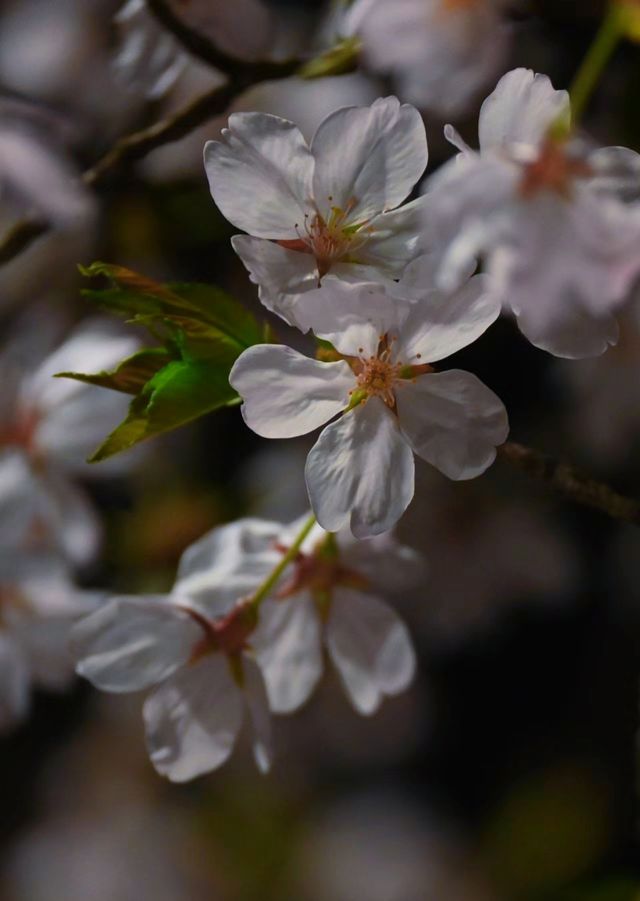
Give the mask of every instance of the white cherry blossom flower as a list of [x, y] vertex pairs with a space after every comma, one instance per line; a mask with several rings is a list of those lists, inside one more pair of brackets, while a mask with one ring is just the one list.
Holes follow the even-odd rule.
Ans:
[[[261, 622], [254, 637], [257, 659], [265, 678], [270, 706], [275, 713], [289, 713], [297, 709], [309, 698], [323, 674], [323, 648], [339, 674], [346, 693], [357, 711], [365, 715], [374, 714], [385, 696], [394, 696], [405, 690], [414, 677], [416, 660], [408, 630], [397, 614], [379, 595], [400, 590], [416, 580], [422, 563], [416, 553], [397, 544], [389, 533], [364, 541], [356, 541], [347, 530], [332, 536], [317, 525], [308, 536], [276, 596], [266, 601], [261, 612]], [[303, 524], [298, 520], [280, 532], [277, 545], [281, 553], [287, 552]]]
[[617, 341], [618, 327], [610, 311], [625, 298], [640, 267], [640, 204], [627, 202], [630, 170], [637, 176], [639, 155], [619, 147], [590, 152], [580, 142], [563, 137], [571, 114], [568, 93], [554, 90], [548, 78], [522, 68], [506, 74], [482, 107], [479, 127], [480, 153], [472, 152], [449, 126], [446, 135], [462, 152], [433, 176], [428, 184], [429, 219], [424, 218], [427, 237], [445, 252], [439, 282], [447, 290], [463, 279], [471, 262], [481, 256], [505, 304], [513, 311], [524, 334], [532, 343], [559, 356], [574, 358], [600, 354]]
[[506, 55], [508, 44], [508, 31], [501, 14], [505, 0], [393, 0], [356, 0], [345, 16], [343, 32], [360, 37], [365, 62], [374, 70], [393, 75], [399, 84], [399, 94], [418, 106], [452, 115], [463, 112], [478, 91], [498, 74]]
[[205, 145], [205, 164], [212, 196], [226, 219], [249, 234], [234, 237], [231, 242], [259, 289], [263, 304], [293, 325], [300, 326], [297, 310], [300, 297], [318, 287], [329, 272], [347, 281], [388, 282], [401, 276], [406, 265], [419, 254], [419, 215], [423, 199], [402, 205], [425, 170], [428, 157], [425, 129], [417, 110], [390, 97], [376, 101], [369, 107], [349, 107], [336, 110], [321, 123], [309, 146], [294, 123], [266, 113], [234, 113], [220, 143], [212, 140]]
[[[453, 479], [470, 479], [484, 472], [495, 458], [496, 447], [506, 440], [508, 429], [507, 413], [498, 397], [472, 374], [456, 370], [435, 373], [431, 365], [458, 351], [479, 337], [499, 315], [499, 303], [488, 290], [484, 276], [473, 277], [453, 296], [430, 290], [417, 304], [386, 295], [376, 285], [350, 285], [333, 279], [317, 292], [318, 296], [305, 295], [299, 305], [303, 324], [333, 344], [341, 358], [332, 363], [310, 359], [287, 346], [257, 345], [242, 353], [231, 371], [230, 382], [244, 400], [242, 412], [249, 427], [266, 438], [288, 438], [308, 433], [339, 416], [325, 428], [306, 460], [306, 478], [311, 504], [321, 525], [333, 533], [348, 525], [360, 539], [388, 531], [402, 515], [414, 494], [414, 452]], [[398, 289], [414, 297], [417, 284], [428, 285], [433, 277], [433, 259], [424, 256], [410, 266]]]
[[21, 363], [10, 343], [0, 356], [2, 387], [0, 394], [0, 450], [20, 453], [30, 466], [32, 491], [37, 495], [41, 526], [57, 539], [68, 558], [76, 563], [85, 563], [95, 554], [100, 534], [99, 523], [89, 500], [73, 479], [79, 474], [88, 474], [85, 459], [126, 410], [127, 398], [73, 380], [52, 378], [59, 371], [97, 371], [110, 368], [137, 349], [137, 340], [114, 329], [111, 324], [91, 319], [77, 328], [64, 343], [33, 370], [21, 368]]
[[190, 547], [181, 558], [176, 583], [169, 595], [114, 598], [75, 627], [73, 636], [78, 673], [106, 692], [129, 692], [154, 688], [143, 707], [149, 755], [156, 770], [174, 781], [185, 781], [219, 767], [230, 757], [247, 711], [253, 726], [255, 762], [263, 772], [269, 769], [271, 760], [269, 715], [264, 684], [249, 645], [256, 625], [257, 613], [246, 600], [270, 572], [279, 556], [272, 545], [278, 533], [273, 524], [252, 520], [242, 520], [213, 531]]

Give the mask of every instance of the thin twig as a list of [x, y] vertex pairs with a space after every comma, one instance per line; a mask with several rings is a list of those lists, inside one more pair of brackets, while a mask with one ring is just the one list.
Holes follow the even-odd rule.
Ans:
[[0, 266], [9, 262], [21, 253], [28, 246], [49, 229], [49, 225], [46, 221], [35, 218], [33, 219], [25, 219], [18, 222], [7, 232], [0, 244]]
[[302, 64], [300, 60], [289, 60], [278, 62], [264, 61], [258, 63], [244, 60], [231, 56], [212, 43], [207, 36], [189, 26], [171, 7], [167, 0], [147, 0], [147, 7], [152, 14], [165, 29], [170, 32], [188, 53], [226, 75], [231, 79], [261, 72], [259, 81], [287, 77], [295, 73]]
[[596, 481], [568, 464], [538, 451], [514, 442], [507, 442], [498, 449], [498, 455], [503, 459], [530, 476], [544, 482], [568, 499], [580, 504], [594, 508], [614, 519], [625, 521], [640, 526], [640, 502], [620, 494], [607, 484]]

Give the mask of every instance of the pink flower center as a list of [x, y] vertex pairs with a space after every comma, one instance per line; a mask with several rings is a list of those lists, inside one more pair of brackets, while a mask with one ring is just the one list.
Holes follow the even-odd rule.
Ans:
[[[352, 397], [357, 397], [360, 402], [365, 402], [370, 397], [375, 396], [380, 397], [391, 410], [396, 411], [395, 390], [400, 381], [413, 380], [420, 376], [434, 371], [429, 364], [420, 364], [421, 354], [416, 354], [416, 362], [410, 363], [394, 359], [393, 346], [397, 338], [384, 335], [380, 337], [377, 353], [369, 357], [358, 356], [347, 360], [356, 376], [356, 388], [350, 392]], [[359, 355], [364, 352], [363, 348], [359, 348]]]
[[[334, 263], [345, 259], [368, 240], [370, 233], [366, 221], [359, 224], [349, 224], [349, 216], [357, 202], [353, 197], [347, 204], [346, 208], [332, 207], [331, 215], [327, 221], [319, 212], [305, 214], [302, 231], [299, 222], [294, 225], [299, 237], [292, 240], [281, 240], [276, 243], [284, 248], [313, 255], [316, 261], [320, 279], [329, 272]], [[333, 202], [330, 196], [329, 203]]]
[[17, 410], [14, 418], [0, 424], [0, 447], [19, 447], [30, 455], [35, 453], [35, 436], [39, 421], [39, 416], [36, 410]]
[[543, 143], [537, 159], [523, 166], [523, 172], [519, 188], [521, 195], [526, 198], [531, 198], [543, 191], [549, 191], [566, 199], [570, 198], [574, 182], [578, 179], [588, 177], [592, 174], [592, 170], [585, 161], [569, 155], [565, 142], [549, 137]]
[[237, 658], [248, 646], [248, 638], [255, 629], [257, 624], [257, 615], [254, 607], [246, 602], [240, 602], [228, 614], [215, 620], [211, 620], [206, 616], [190, 607], [180, 605], [180, 609], [186, 613], [201, 627], [203, 634], [199, 641], [193, 647], [190, 659], [190, 663], [195, 663], [203, 657], [214, 652], [221, 652], [227, 655], [230, 659]]

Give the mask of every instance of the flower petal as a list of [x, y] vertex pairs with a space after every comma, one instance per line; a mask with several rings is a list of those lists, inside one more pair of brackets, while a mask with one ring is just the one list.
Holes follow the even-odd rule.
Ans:
[[536, 144], [541, 140], [554, 122], [564, 120], [569, 125], [571, 114], [569, 92], [555, 90], [549, 78], [525, 68], [519, 68], [509, 72], [501, 78], [495, 90], [482, 104], [479, 121], [479, 139], [482, 152], [492, 149], [497, 149], [513, 143]]
[[496, 458], [496, 447], [504, 443], [508, 434], [508, 420], [506, 411], [500, 399], [474, 375], [458, 370], [419, 376], [414, 383], [408, 381], [397, 388], [396, 398], [401, 429], [415, 452], [450, 478], [456, 480], [470, 479], [484, 472]]
[[40, 477], [38, 487], [42, 494], [43, 511], [42, 516], [45, 527], [71, 562], [80, 565], [88, 564], [95, 556], [102, 540], [102, 523], [86, 492], [63, 473], [49, 467]]
[[394, 209], [407, 197], [423, 173], [428, 161], [428, 152], [424, 124], [416, 109], [408, 105], [401, 105], [395, 97], [379, 98], [369, 107], [346, 107], [331, 114], [319, 127], [312, 141], [311, 149], [316, 161], [314, 180], [314, 197], [319, 210], [325, 218], [329, 218], [333, 207], [348, 212], [348, 222], [362, 222], [383, 211]]
[[254, 661], [245, 654], [242, 661], [244, 684], [244, 695], [253, 731], [253, 749], [254, 759], [260, 772], [264, 774], [270, 770], [273, 756], [271, 720], [269, 713], [269, 704], [263, 675]]
[[[479, 275], [473, 277], [457, 291], [452, 294], [426, 289], [421, 302], [412, 305], [411, 311], [402, 328], [396, 350], [396, 357], [406, 364], [415, 363], [420, 361], [434, 363], [451, 355], [472, 343], [497, 319], [501, 311], [500, 299], [492, 289], [491, 281], [487, 276]], [[411, 264], [414, 278], [420, 261]], [[432, 265], [427, 261], [429, 272]]]
[[223, 615], [231, 610], [238, 601], [253, 593], [282, 558], [275, 545], [282, 528], [280, 524], [252, 518], [246, 518], [214, 529], [189, 547], [180, 558], [176, 582], [171, 594], [177, 599], [183, 598], [202, 612], [212, 618]]
[[557, 310], [553, 318], [543, 319], [532, 309], [524, 309], [517, 318], [518, 326], [527, 339], [535, 346], [556, 356], [569, 359], [581, 359], [600, 355], [618, 342], [619, 328], [617, 320], [611, 315], [595, 315], [567, 299], [561, 310]]
[[299, 327], [295, 311], [298, 295], [316, 288], [319, 282], [319, 276], [315, 258], [310, 254], [285, 248], [273, 242], [244, 235], [239, 235], [232, 238], [232, 245], [248, 271], [252, 282], [259, 286], [259, 297], [264, 306], [295, 327]]
[[389, 294], [379, 285], [368, 283], [348, 283], [333, 277], [327, 277], [324, 281], [322, 287], [299, 298], [296, 309], [298, 319], [305, 328], [311, 328], [316, 335], [332, 343], [340, 353], [349, 356], [371, 356], [377, 353], [380, 338], [389, 332], [396, 334], [400, 326], [410, 313], [411, 305], [409, 301], [399, 299]]
[[311, 359], [284, 345], [256, 345], [243, 352], [232, 368], [229, 379], [230, 383], [243, 399], [242, 414], [248, 426], [259, 435], [270, 438], [290, 438], [311, 432], [345, 409], [349, 402], [349, 391], [356, 381], [347, 362], [324, 363]]
[[425, 195], [411, 202], [376, 217], [367, 229], [369, 236], [365, 244], [353, 253], [359, 263], [375, 267], [389, 277], [399, 277], [407, 264], [419, 254], [424, 242], [421, 222], [428, 201]]
[[116, 597], [74, 626], [72, 632], [72, 646], [77, 662], [76, 671], [103, 691], [127, 692], [145, 689], [166, 678], [188, 660], [193, 648], [202, 637], [202, 630], [186, 613], [168, 603], [166, 595], [142, 597]]
[[232, 677], [226, 656], [212, 653], [192, 665], [181, 668], [155, 690], [145, 702], [143, 709], [148, 749], [152, 763], [158, 772], [175, 782], [183, 782], [215, 769], [224, 763], [230, 755], [241, 727], [243, 718], [243, 694]]
[[306, 592], [288, 600], [268, 600], [263, 604], [260, 614], [260, 624], [250, 640], [266, 683], [270, 708], [275, 714], [286, 714], [295, 711], [305, 703], [312, 693], [322, 675], [323, 667], [321, 648], [321, 629], [318, 615], [312, 598]]
[[415, 653], [408, 630], [392, 608], [374, 596], [351, 590], [341, 588], [336, 590], [326, 628], [326, 638], [329, 654], [341, 677], [346, 691], [357, 711], [368, 716], [377, 710], [383, 697], [396, 695], [406, 689], [414, 677], [416, 665]]
[[380, 398], [374, 396], [325, 428], [308, 456], [305, 471], [310, 500], [319, 522], [328, 531], [335, 532], [348, 525], [357, 538], [370, 537], [390, 529], [405, 511], [414, 494], [414, 464], [412, 452], [401, 433], [395, 418]]
[[224, 216], [237, 227], [257, 237], [273, 239], [297, 239], [296, 225], [302, 227], [306, 210], [310, 203], [313, 168], [313, 159], [301, 132], [292, 122], [267, 113], [247, 112], [231, 114], [228, 128], [222, 131], [223, 141], [210, 141], [205, 145], [204, 154], [205, 166], [212, 196]]

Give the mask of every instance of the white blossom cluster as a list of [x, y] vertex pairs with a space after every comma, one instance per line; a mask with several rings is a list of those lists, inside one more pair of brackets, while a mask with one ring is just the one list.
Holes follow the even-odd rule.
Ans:
[[[391, 96], [331, 111], [308, 141], [295, 123], [267, 112], [234, 112], [219, 139], [206, 143], [203, 164], [218, 211], [240, 232], [231, 241], [264, 307], [297, 333], [293, 341], [252, 345], [238, 357], [229, 376], [247, 426], [263, 438], [284, 439], [319, 433], [306, 458], [305, 478], [311, 514], [288, 524], [250, 517], [216, 528], [184, 551], [171, 592], [99, 598], [75, 586], [76, 568], [93, 561], [100, 542], [100, 522], [78, 478], [81, 463], [120, 414], [123, 398], [82, 383], [51, 378], [62, 371], [105, 371], [133, 353], [138, 343], [99, 321], [88, 320], [38, 366], [26, 365], [13, 343], [0, 356], [0, 731], [25, 718], [33, 688], [61, 689], [76, 671], [106, 693], [147, 692], [143, 714], [150, 760], [158, 772], [179, 783], [216, 769], [229, 758], [247, 721], [257, 767], [266, 772], [272, 764], [271, 716], [292, 714], [308, 701], [331, 665], [355, 711], [371, 716], [386, 699], [407, 690], [416, 672], [416, 656], [408, 628], [390, 603], [396, 594], [425, 581], [425, 561], [395, 539], [393, 530], [414, 498], [416, 455], [453, 481], [474, 479], [491, 466], [510, 429], [501, 398], [474, 375], [446, 361], [481, 338], [503, 312], [514, 317], [526, 340], [557, 357], [573, 359], [599, 356], [618, 340], [617, 316], [640, 275], [640, 155], [624, 147], [596, 147], [574, 126], [569, 93], [555, 89], [548, 77], [519, 67], [503, 76], [481, 107], [476, 151], [448, 124], [444, 135], [458, 152], [438, 170], [425, 176], [430, 156], [422, 110], [456, 116], [503, 71], [511, 34], [504, 0], [356, 0], [338, 5], [337, 32], [357, 48], [358, 61], [371, 78], [390, 78], [403, 101]], [[171, 0], [167, 7], [221, 51], [244, 61], [281, 58], [280, 18], [261, 0]], [[192, 61], [141, 0], [127, 0], [115, 19], [121, 40], [113, 67], [149, 99], [165, 96]], [[55, 169], [61, 190], [45, 191], [31, 174], [45, 157], [20, 134], [6, 129], [0, 144], [2, 198], [25, 206], [35, 194], [45, 196], [50, 221], [87, 217], [85, 187], [76, 187], [71, 209], [67, 168]]]
[[[231, 240], [266, 308], [294, 327], [319, 339], [315, 358], [284, 344], [258, 344], [240, 354], [229, 380], [243, 400], [242, 414], [250, 429], [267, 438], [292, 438], [323, 429], [307, 458], [305, 476], [313, 518], [288, 525], [248, 518], [214, 530], [186, 551], [169, 595], [116, 597], [73, 628], [79, 673], [107, 692], [152, 690], [143, 707], [149, 753], [156, 770], [179, 782], [218, 767], [231, 753], [245, 717], [251, 722], [255, 760], [262, 771], [271, 763], [270, 714], [291, 714], [308, 699], [322, 675], [325, 658], [336, 668], [351, 704], [362, 714], [373, 714], [383, 698], [405, 690], [415, 673], [415, 656], [406, 626], [382, 597], [406, 578], [421, 579], [416, 555], [395, 543], [391, 531], [414, 497], [414, 454], [454, 480], [474, 479], [491, 465], [509, 430], [506, 410], [498, 397], [473, 374], [441, 364], [480, 337], [505, 309], [513, 312], [526, 338], [559, 357], [599, 355], [617, 338], [616, 314], [640, 271], [640, 205], [637, 201], [640, 157], [625, 148], [596, 149], [572, 133], [568, 93], [555, 90], [547, 77], [519, 68], [504, 76], [481, 108], [478, 152], [471, 150], [449, 125], [445, 132], [460, 154], [425, 181], [419, 197], [411, 199], [429, 161], [425, 128], [417, 110], [393, 97], [331, 113], [308, 144], [294, 123], [264, 112], [234, 113], [220, 140], [207, 143], [203, 156], [212, 196], [224, 216], [242, 232]], [[372, 60], [392, 71], [400, 67], [374, 39], [391, 14], [391, 5], [362, 0], [349, 10], [353, 28], [360, 27]], [[472, 47], [481, 45], [470, 22], [455, 35], [468, 68], [458, 68], [460, 99], [476, 84]], [[491, 28], [500, 4], [447, 2], [445, 12], [456, 17], [468, 8]]]

